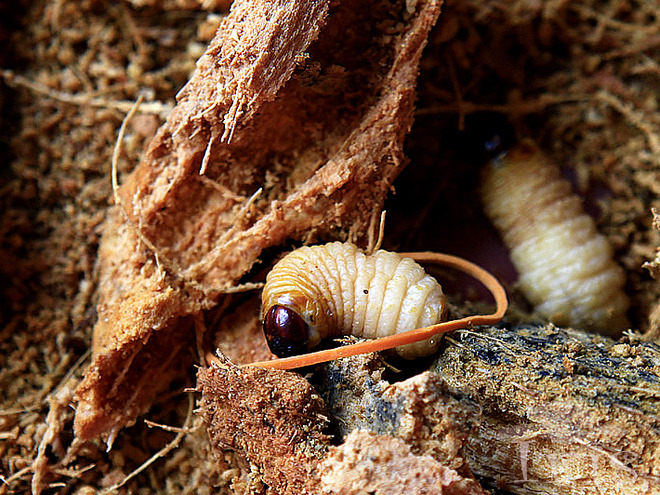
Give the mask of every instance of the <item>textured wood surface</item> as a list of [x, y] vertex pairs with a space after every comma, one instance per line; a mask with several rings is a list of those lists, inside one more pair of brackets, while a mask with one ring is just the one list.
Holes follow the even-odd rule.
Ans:
[[336, 423], [335, 430], [340, 439], [358, 428], [403, 439], [410, 444], [416, 454], [429, 455], [457, 469], [471, 469], [485, 484], [499, 487], [516, 494], [548, 493], [557, 495], [634, 494], [659, 493], [660, 486], [660, 346], [643, 342], [616, 342], [606, 337], [553, 327], [525, 326], [462, 330], [446, 336], [444, 347], [427, 372], [396, 383], [391, 382], [418, 370], [395, 373], [378, 361], [343, 360], [330, 363], [317, 372], [318, 389]]
[[643, 494], [660, 492], [660, 346], [642, 342], [618, 343], [606, 337], [550, 327], [513, 327], [457, 332], [432, 368], [445, 380], [451, 391], [471, 399], [482, 407], [482, 421], [470, 437], [465, 455], [476, 474], [492, 479], [516, 493], [589, 494]]

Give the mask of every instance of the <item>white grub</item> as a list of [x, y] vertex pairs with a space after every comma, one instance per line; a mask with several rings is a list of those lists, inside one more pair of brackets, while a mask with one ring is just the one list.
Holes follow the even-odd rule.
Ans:
[[584, 212], [580, 198], [572, 192], [571, 184], [562, 178], [559, 168], [549, 161], [531, 141], [525, 140], [505, 154], [494, 160], [485, 167], [482, 177], [481, 194], [486, 213], [501, 235], [510, 252], [511, 258], [519, 273], [520, 287], [537, 312], [559, 326], [572, 326], [614, 335], [629, 327], [626, 312], [630, 303], [623, 290], [625, 280], [624, 271], [612, 260], [612, 249], [606, 238], [597, 232], [593, 219]]
[[[329, 244], [299, 248], [280, 260], [268, 275], [262, 297], [262, 317], [275, 305], [285, 306], [300, 315], [309, 328], [308, 350], [325, 338], [349, 335], [370, 339], [382, 337], [436, 324], [444, 319], [446, 312], [446, 302], [441, 287], [434, 278], [426, 274], [423, 268], [410, 258], [404, 258], [395, 253], [380, 250], [367, 256], [353, 244], [334, 242]], [[432, 354], [439, 347], [440, 337], [434, 337], [428, 340], [395, 348], [400, 356], [409, 359]]]

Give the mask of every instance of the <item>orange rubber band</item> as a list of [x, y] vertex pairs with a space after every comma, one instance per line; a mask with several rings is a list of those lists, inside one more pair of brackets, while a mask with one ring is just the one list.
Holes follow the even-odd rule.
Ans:
[[408, 344], [426, 340], [436, 335], [464, 328], [482, 325], [492, 325], [498, 323], [504, 315], [508, 307], [508, 302], [505, 290], [496, 278], [486, 270], [475, 264], [459, 257], [446, 254], [431, 252], [414, 252], [412, 253], [397, 253], [404, 257], [407, 257], [419, 262], [435, 263], [451, 267], [468, 274], [483, 284], [492, 294], [496, 303], [496, 312], [486, 315], [476, 315], [454, 320], [443, 322], [427, 327], [412, 330], [398, 334], [336, 348], [308, 353], [302, 355], [252, 363], [241, 366], [256, 366], [267, 368], [285, 370], [298, 368], [351, 356], [385, 350]]

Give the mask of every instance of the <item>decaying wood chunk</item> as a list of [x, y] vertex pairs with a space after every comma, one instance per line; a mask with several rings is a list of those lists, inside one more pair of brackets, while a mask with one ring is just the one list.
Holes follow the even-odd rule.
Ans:
[[383, 366], [371, 358], [359, 357], [335, 361], [318, 370], [317, 391], [326, 401], [330, 417], [337, 420], [336, 430], [342, 437], [359, 428], [400, 438], [410, 445], [415, 455], [429, 455], [462, 474], [472, 472], [516, 494], [546, 493], [559, 495], [578, 494], [643, 494], [660, 492], [660, 347], [652, 343], [638, 341], [616, 342], [606, 337], [553, 327], [520, 326], [466, 330], [445, 337], [445, 346], [429, 371], [393, 385], [382, 379]]
[[229, 302], [231, 307], [220, 314], [216, 324], [212, 318], [208, 325], [216, 329], [212, 343], [206, 346], [211, 349], [216, 349], [237, 365], [246, 364], [270, 359], [272, 355], [266, 341], [260, 316], [260, 298], [245, 294], [244, 298], [239, 295], [234, 296]]
[[235, 2], [185, 88], [179, 93], [177, 105], [151, 143], [143, 159], [119, 190], [121, 204], [110, 211], [99, 253], [99, 318], [94, 330], [93, 361], [77, 392], [76, 435], [82, 439], [114, 434], [148, 408], [157, 391], [169, 382], [181, 364], [178, 357], [194, 339], [191, 316], [216, 305], [224, 290], [234, 285], [249, 271], [265, 248], [281, 244], [288, 239], [301, 240], [329, 237], [363, 241], [404, 161], [401, 141], [411, 125], [418, 63], [428, 32], [439, 14], [440, 0], [414, 2], [360, 1], [329, 5], [329, 0], [281, 0], [273, 2]]
[[470, 466], [476, 474], [495, 480], [499, 485], [515, 493], [582, 494], [643, 494], [660, 493], [660, 346], [645, 342], [617, 342], [601, 336], [550, 327], [491, 328], [460, 332], [453, 336], [433, 368], [448, 384], [452, 391], [469, 397], [482, 407], [483, 416], [479, 426], [470, 436], [466, 453]]
[[442, 379], [435, 374], [424, 372], [400, 382], [392, 383], [383, 378], [386, 367], [385, 362], [375, 354], [342, 359], [325, 364], [318, 369], [318, 391], [326, 402], [329, 413], [336, 421], [335, 430], [340, 439], [345, 439], [354, 429], [367, 429], [375, 433], [396, 437], [408, 443], [415, 453], [430, 455], [444, 465], [465, 474], [470, 473], [462, 456], [463, 445], [472, 429], [476, 426], [479, 415], [477, 406], [473, 403], [450, 394]]
[[[227, 450], [235, 451], [249, 462], [253, 472], [260, 473], [261, 479], [274, 493], [379, 493], [400, 493], [404, 486], [418, 493], [484, 494], [464, 462], [461, 449], [477, 414], [474, 405], [452, 397], [440, 379], [430, 373], [424, 373], [395, 385], [379, 379], [384, 363], [373, 355], [349, 358], [327, 365], [328, 369], [319, 372], [328, 379], [319, 387], [331, 401], [328, 409], [309, 382], [297, 374], [251, 367], [240, 368], [228, 363], [201, 369], [198, 374], [198, 389], [202, 394], [201, 409], [206, 421], [213, 448], [218, 453]], [[335, 425], [333, 429], [343, 444], [328, 451], [330, 438], [326, 433], [330, 417]], [[345, 436], [341, 424], [356, 428]]]
[[327, 422], [323, 402], [308, 382], [297, 374], [254, 367], [239, 368], [227, 362], [226, 366], [215, 365], [200, 369], [198, 376], [198, 389], [202, 394], [201, 409], [207, 423], [211, 444], [216, 452], [235, 450], [254, 466], [257, 466], [263, 482], [278, 494], [322, 493], [317, 490], [318, 478], [316, 473], [319, 461], [326, 453], [328, 446], [328, 438], [323, 432]]
[[399, 439], [385, 435], [379, 435], [363, 430], [354, 430], [347, 438], [344, 444], [330, 449], [330, 454], [321, 465], [321, 474], [320, 493], [343, 495], [361, 494], [392, 495], [406, 493], [436, 495], [486, 495], [476, 480], [462, 477], [455, 471], [441, 464], [431, 456], [425, 455], [421, 456], [413, 454], [409, 445]]

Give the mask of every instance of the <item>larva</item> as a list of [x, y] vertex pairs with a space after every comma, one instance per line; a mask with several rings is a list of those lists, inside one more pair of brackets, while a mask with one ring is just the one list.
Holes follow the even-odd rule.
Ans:
[[[328, 244], [301, 248], [290, 253], [277, 263], [267, 277], [262, 296], [262, 315], [266, 337], [272, 352], [280, 357], [303, 353], [315, 347], [322, 339], [348, 334], [370, 339], [375, 339], [435, 324], [443, 320], [446, 314], [446, 301], [439, 283], [416, 262], [392, 252], [380, 250], [370, 255], [363, 254], [354, 244], [335, 242]], [[431, 354], [438, 349], [440, 338], [434, 337], [428, 340], [395, 348], [398, 354], [408, 359]]]
[[[342, 335], [354, 332], [353, 321], [363, 321], [357, 330], [363, 334], [369, 305], [365, 305], [361, 295], [368, 296], [372, 282], [379, 270], [379, 264], [374, 261], [374, 268], [358, 274], [368, 263], [361, 258], [377, 259], [382, 256], [403, 267], [411, 265], [409, 261], [403, 262], [400, 258], [409, 258], [413, 261], [440, 264], [460, 271], [477, 279], [491, 292], [497, 308], [492, 314], [467, 316], [455, 320], [445, 321], [344, 346], [244, 365], [286, 370], [303, 367], [345, 357], [396, 348], [425, 341], [421, 350], [411, 346], [412, 356], [429, 354], [437, 348], [438, 335], [463, 328], [496, 324], [502, 319], [509, 305], [505, 290], [495, 277], [479, 266], [459, 257], [447, 254], [431, 252], [401, 253], [398, 258], [390, 253], [365, 256], [354, 245], [335, 243], [329, 245], [301, 249], [285, 257], [268, 276], [262, 299], [262, 318], [268, 343], [276, 354], [293, 354], [306, 351], [324, 335]], [[341, 290], [342, 319], [337, 317], [335, 297], [332, 292], [342, 288], [339, 282], [353, 281], [352, 289], [346, 286], [346, 295]], [[327, 261], [336, 268], [314, 276], [325, 264], [325, 260], [338, 252], [346, 257], [350, 263]], [[410, 310], [410, 316], [434, 313], [443, 314], [443, 309], [435, 308], [429, 311], [409, 302], [406, 307]], [[310, 251], [323, 259], [323, 263], [311, 261]], [[315, 329], [319, 319], [326, 321], [322, 331]], [[417, 269], [409, 271], [401, 269], [414, 279]], [[369, 287], [359, 287], [358, 280], [369, 282]], [[326, 273], [336, 274], [329, 284]], [[388, 298], [387, 283], [382, 298]], [[310, 282], [315, 280], [321, 285], [317, 286]], [[417, 321], [423, 325], [424, 317]], [[350, 306], [351, 294], [354, 306]], [[310, 322], [313, 326], [310, 338]], [[433, 292], [434, 284], [429, 284]], [[407, 281], [400, 281], [411, 286]]]
[[535, 306], [536, 311], [558, 325], [579, 327], [611, 334], [615, 334], [628, 327], [626, 312], [630, 303], [622, 288], [625, 282], [623, 270], [613, 262], [611, 247], [603, 235], [598, 234], [593, 219], [583, 211], [580, 198], [572, 192], [571, 184], [561, 177], [559, 169], [547, 159], [531, 141], [525, 140], [489, 163], [482, 173], [481, 194], [485, 212], [500, 233], [510, 252], [511, 258], [519, 273], [519, 284], [526, 296]]

